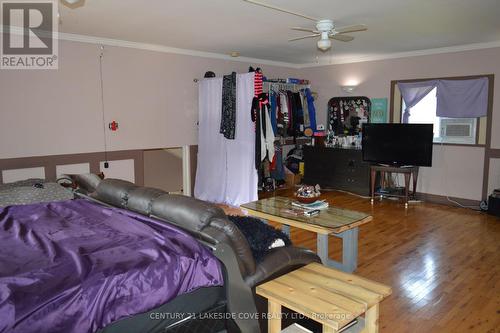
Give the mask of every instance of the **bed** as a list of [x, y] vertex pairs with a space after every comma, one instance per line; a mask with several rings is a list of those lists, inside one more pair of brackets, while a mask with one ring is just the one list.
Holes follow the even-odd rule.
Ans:
[[93, 174], [78, 174], [70, 177], [71, 191], [42, 179], [0, 185], [0, 210], [0, 332], [97, 332], [101, 333], [130, 332], [235, 332], [256, 333], [265, 328], [266, 322], [260, 314], [266, 309], [257, 310], [254, 289], [256, 285], [300, 267], [320, 260], [313, 251], [292, 246], [285, 246], [269, 249], [258, 260], [246, 235], [226, 215], [222, 209], [210, 203], [181, 195], [169, 194], [160, 190], [141, 186], [119, 179], [102, 179]]
[[33, 179], [0, 186], [0, 332], [174, 332], [195, 327], [198, 332], [218, 332], [225, 328], [224, 320], [198, 320], [202, 313], [226, 313], [226, 299], [223, 284], [223, 266], [210, 250], [180, 228], [128, 210], [105, 206], [87, 199], [73, 199], [73, 193], [57, 184], [38, 179]]

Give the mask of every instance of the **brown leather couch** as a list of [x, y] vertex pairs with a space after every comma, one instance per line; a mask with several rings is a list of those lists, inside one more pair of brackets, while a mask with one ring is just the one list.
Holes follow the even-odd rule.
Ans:
[[[236, 226], [227, 217], [222, 209], [210, 203], [186, 196], [170, 194], [158, 189], [138, 186], [125, 180], [111, 179], [99, 180], [95, 178], [77, 177], [71, 177], [83, 191], [87, 197], [109, 205], [126, 209], [157, 218], [180, 227], [207, 244], [212, 244], [215, 253], [225, 266], [228, 278], [226, 284], [229, 311], [255, 312], [256, 308], [253, 300], [252, 291], [256, 285], [312, 262], [321, 262], [318, 256], [312, 251], [292, 246], [272, 249], [259, 264], [254, 259], [248, 241]], [[246, 332], [255, 332], [259, 331], [257, 322], [238, 322], [240, 330]]]
[[258, 265], [254, 259], [249, 244], [241, 232], [227, 217], [222, 209], [210, 203], [186, 196], [170, 194], [158, 189], [138, 186], [126, 181], [117, 179], [103, 179], [97, 186], [91, 197], [113, 206], [131, 210], [147, 216], [154, 216], [208, 239], [212, 239], [229, 245], [236, 255], [239, 269], [243, 278], [249, 287], [253, 287], [265, 280], [312, 262], [320, 262], [319, 257], [312, 251], [296, 247], [281, 247], [270, 250], [268, 255]]

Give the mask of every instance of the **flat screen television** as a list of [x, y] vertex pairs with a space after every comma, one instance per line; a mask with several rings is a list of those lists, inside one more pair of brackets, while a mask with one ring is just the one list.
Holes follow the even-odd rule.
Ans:
[[362, 133], [362, 153], [364, 161], [395, 166], [432, 166], [433, 134], [433, 124], [399, 124], [388, 123], [384, 124], [363, 124]]

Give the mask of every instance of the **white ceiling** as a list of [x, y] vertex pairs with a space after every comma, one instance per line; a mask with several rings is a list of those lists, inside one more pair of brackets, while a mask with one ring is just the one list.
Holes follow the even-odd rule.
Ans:
[[368, 26], [368, 31], [353, 33], [355, 40], [347, 43], [334, 41], [332, 50], [325, 52], [318, 51], [315, 38], [291, 42], [287, 40], [307, 33], [289, 30], [293, 26], [313, 27], [314, 22], [298, 17], [264, 8], [239, 0], [86, 0], [78, 6], [71, 8], [60, 4], [61, 21], [60, 32], [152, 44], [199, 51], [226, 54], [232, 51], [239, 51], [242, 56], [298, 64], [334, 61], [363, 57], [382, 57], [397, 53], [481, 43], [500, 43], [500, 0], [302, 0], [264, 0], [269, 3], [316, 17], [333, 19], [337, 26], [363, 23]]

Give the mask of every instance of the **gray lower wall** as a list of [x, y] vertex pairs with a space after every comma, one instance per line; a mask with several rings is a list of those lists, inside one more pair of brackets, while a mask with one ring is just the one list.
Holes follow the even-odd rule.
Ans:
[[182, 148], [170, 148], [166, 149], [148, 150], [144, 151], [144, 185], [146, 186], [158, 188], [168, 192], [181, 192], [183, 185], [182, 154]]

